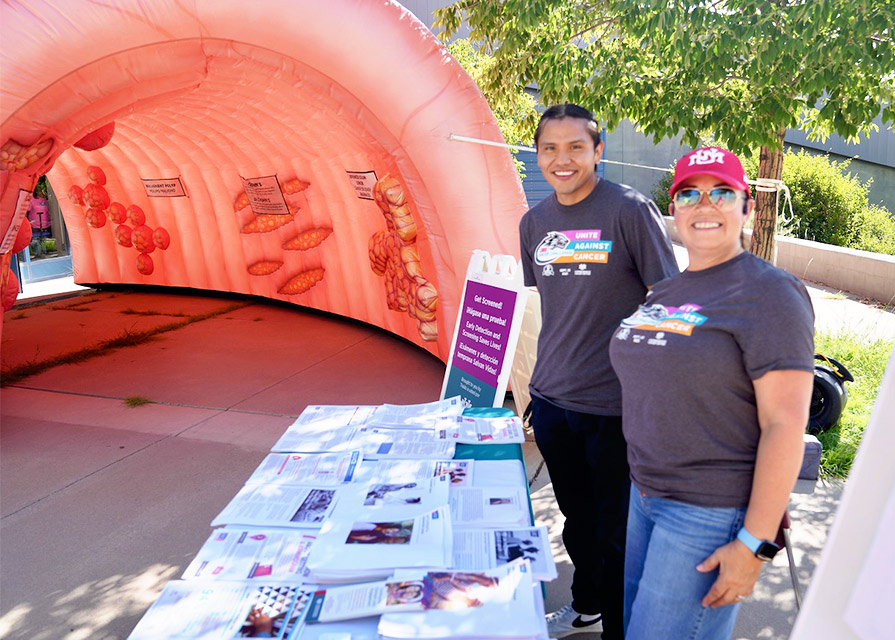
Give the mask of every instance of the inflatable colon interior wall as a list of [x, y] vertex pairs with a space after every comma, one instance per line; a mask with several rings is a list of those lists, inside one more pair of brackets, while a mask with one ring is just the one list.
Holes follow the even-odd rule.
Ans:
[[477, 87], [428, 30], [400, 5], [382, 0], [265, 0], [248, 4], [234, 0], [124, 1], [104, 3], [50, 0], [1, 5], [4, 82], [0, 90], [1, 231], [16, 223], [16, 198], [46, 172], [59, 198], [71, 242], [76, 282], [149, 284], [243, 293], [283, 300], [368, 322], [413, 341], [446, 361], [469, 256], [476, 249], [518, 256], [517, 225], [526, 203], [510, 155], [503, 149], [450, 141], [449, 134], [501, 140], [495, 120]]

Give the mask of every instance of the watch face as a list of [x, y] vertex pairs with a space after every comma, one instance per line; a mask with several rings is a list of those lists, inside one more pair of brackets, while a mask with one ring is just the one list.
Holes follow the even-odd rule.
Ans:
[[763, 561], [771, 561], [779, 550], [779, 547], [775, 544], [769, 542], [763, 541], [755, 552], [755, 556]]

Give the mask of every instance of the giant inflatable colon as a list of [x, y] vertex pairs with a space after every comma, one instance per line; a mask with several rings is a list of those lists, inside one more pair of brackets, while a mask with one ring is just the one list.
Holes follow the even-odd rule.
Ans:
[[243, 293], [287, 301], [371, 323], [410, 340], [446, 360], [468, 261], [474, 248], [517, 256], [517, 225], [526, 203], [509, 153], [503, 149], [450, 141], [450, 134], [501, 141], [496, 122], [475, 84], [420, 22], [400, 5], [382, 0], [261, 0], [251, 3], [222, 0], [125, 0], [100, 3], [71, 0], [36, 0], [25, 5], [5, 3], [0, 8], [3, 69], [0, 104], [0, 231], [13, 230], [23, 212], [16, 204], [46, 172], [60, 198], [73, 249], [76, 283], [137, 283]]

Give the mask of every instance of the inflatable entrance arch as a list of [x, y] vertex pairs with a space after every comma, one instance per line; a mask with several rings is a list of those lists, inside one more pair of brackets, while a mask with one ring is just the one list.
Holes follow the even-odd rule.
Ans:
[[493, 116], [475, 84], [425, 27], [399, 4], [385, 0], [262, 0], [250, 4], [231, 0], [37, 0], [0, 6], [3, 80], [0, 90], [0, 232], [4, 232], [3, 281], [6, 286], [13, 230], [24, 214], [22, 198], [46, 172], [61, 203], [72, 244], [76, 282], [153, 284], [259, 295], [362, 320], [409, 339], [446, 361], [468, 261], [474, 249], [518, 255], [517, 225], [526, 203], [510, 154], [504, 149], [449, 141], [449, 134], [502, 140]]

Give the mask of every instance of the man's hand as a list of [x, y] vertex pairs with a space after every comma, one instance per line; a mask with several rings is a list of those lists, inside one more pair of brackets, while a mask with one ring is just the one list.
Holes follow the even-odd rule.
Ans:
[[697, 570], [704, 573], [720, 568], [719, 575], [702, 601], [702, 606], [716, 608], [736, 603], [752, 593], [755, 584], [761, 571], [762, 563], [744, 544], [737, 540], [733, 541], [717, 549], [705, 560], [697, 566]]

